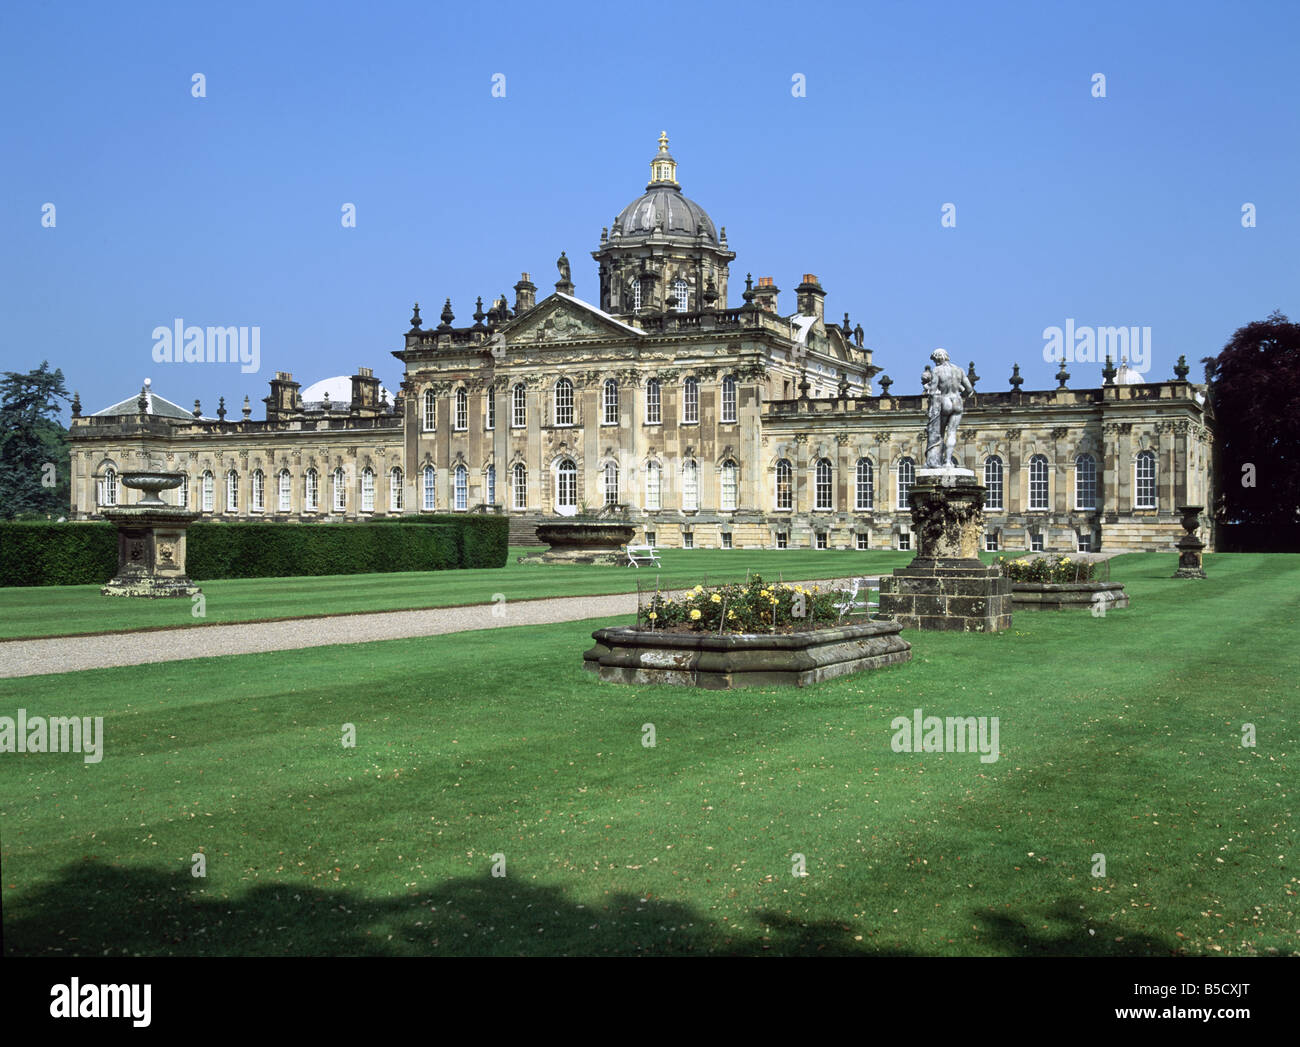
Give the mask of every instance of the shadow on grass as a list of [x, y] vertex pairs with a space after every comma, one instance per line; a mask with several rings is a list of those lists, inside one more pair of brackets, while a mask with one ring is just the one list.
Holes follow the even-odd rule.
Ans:
[[[995, 917], [991, 934], [941, 950], [881, 946], [853, 938], [862, 929], [832, 921], [808, 922], [764, 910], [753, 913], [739, 931], [682, 903], [628, 894], [608, 895], [599, 906], [574, 903], [561, 888], [486, 876], [450, 880], [436, 888], [378, 900], [350, 890], [286, 884], [254, 884], [234, 898], [223, 898], [184, 872], [166, 876], [151, 870], [111, 867], [91, 860], [66, 866], [60, 877], [20, 904], [7, 904], [3, 928], [4, 952], [12, 956], [192, 956], [613, 955], [919, 955], [930, 952], [1018, 955], [1170, 955], [1181, 950], [1155, 938], [1136, 938], [1117, 944], [1108, 939], [1052, 936], [1011, 915]], [[1063, 904], [1035, 924], [1064, 922], [1068, 917]]]

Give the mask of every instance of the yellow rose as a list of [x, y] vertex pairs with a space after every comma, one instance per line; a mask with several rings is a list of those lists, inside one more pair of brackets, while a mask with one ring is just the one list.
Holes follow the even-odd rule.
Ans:
[[729, 610], [727, 613], [727, 618], [730, 620], [736, 617], [734, 610]]
[[701, 612], [697, 609], [693, 609], [690, 613], [691, 620], [699, 620], [701, 616]]
[[716, 603], [721, 603], [721, 596], [715, 592], [711, 597], [711, 602]]
[[653, 621], [653, 620], [657, 620], [658, 616], [656, 612], [651, 612], [648, 614], [648, 618]]
[[703, 589], [702, 585], [697, 585], [693, 591], [697, 594], [703, 593]]

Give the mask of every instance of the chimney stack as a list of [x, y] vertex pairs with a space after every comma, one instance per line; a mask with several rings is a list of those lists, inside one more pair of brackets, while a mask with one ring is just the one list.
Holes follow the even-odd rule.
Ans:
[[270, 395], [264, 399], [267, 421], [274, 421], [287, 418], [293, 414], [297, 408], [300, 385], [292, 379], [292, 373], [277, 370], [270, 382]]
[[759, 277], [754, 294], [754, 302], [760, 309], [776, 315], [779, 309], [778, 304], [780, 289], [775, 285], [773, 276]]
[[516, 294], [514, 310], [515, 315], [518, 316], [534, 307], [536, 303], [535, 298], [536, 286], [530, 281], [528, 273], [524, 271], [521, 275], [522, 279], [513, 286]]
[[380, 412], [381, 408], [379, 393], [380, 383], [378, 379], [374, 378], [372, 369], [368, 367], [358, 367], [357, 374], [351, 377], [352, 395], [351, 410], [353, 414], [361, 414], [372, 416]]
[[806, 316], [812, 316], [816, 318], [815, 327], [824, 331], [824, 312], [825, 292], [819, 283], [815, 275], [806, 273], [803, 277], [803, 282], [796, 288], [797, 298], [797, 308], [799, 313]]

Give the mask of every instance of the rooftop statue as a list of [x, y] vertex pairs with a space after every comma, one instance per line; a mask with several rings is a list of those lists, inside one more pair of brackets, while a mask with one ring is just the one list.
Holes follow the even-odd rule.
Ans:
[[975, 394], [966, 372], [951, 363], [945, 349], [939, 348], [930, 355], [935, 368], [927, 367], [922, 375], [923, 392], [930, 398], [926, 430], [925, 468], [950, 469], [959, 468], [955, 455], [956, 437], [964, 406], [963, 396]]

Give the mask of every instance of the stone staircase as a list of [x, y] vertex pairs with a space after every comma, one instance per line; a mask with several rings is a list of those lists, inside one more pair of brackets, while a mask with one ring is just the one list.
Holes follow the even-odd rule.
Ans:
[[545, 545], [535, 536], [535, 528], [545, 519], [539, 514], [522, 514], [510, 513], [509, 518], [509, 546], [535, 546], [539, 547]]

